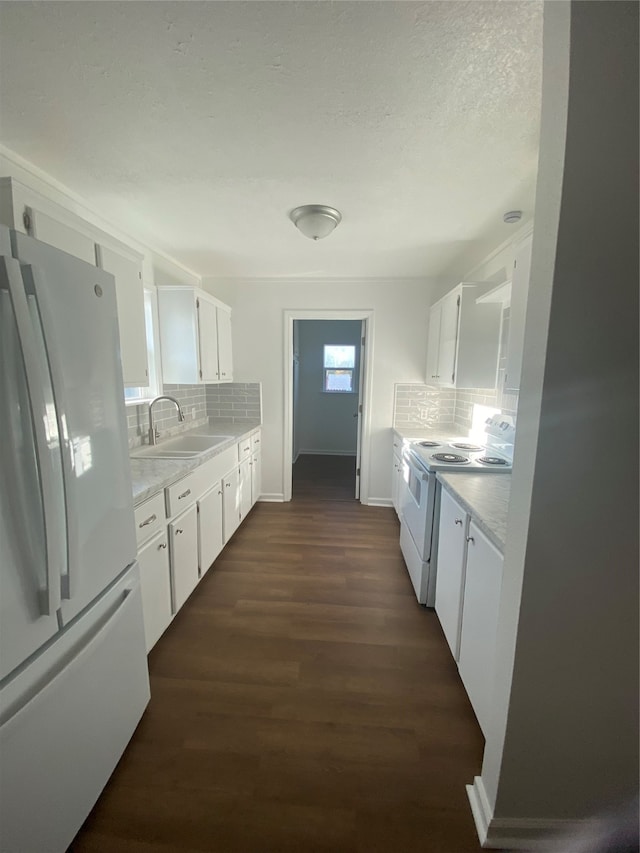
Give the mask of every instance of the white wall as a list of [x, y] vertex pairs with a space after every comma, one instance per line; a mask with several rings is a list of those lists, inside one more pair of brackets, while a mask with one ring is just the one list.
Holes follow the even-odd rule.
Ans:
[[[486, 846], [525, 847], [540, 831], [580, 820], [622, 802], [638, 791], [638, 223], [637, 175], [638, 161], [638, 6], [634, 3], [545, 3], [543, 106], [538, 187], [519, 414], [500, 612], [493, 724], [487, 738], [482, 774], [474, 788], [489, 840]], [[605, 460], [601, 450], [613, 446], [623, 451]]]
[[[284, 311], [318, 309], [373, 310], [373, 354], [371, 432], [371, 460], [369, 474], [369, 496], [372, 501], [390, 502], [391, 426], [393, 419], [393, 385], [397, 382], [425, 382], [427, 315], [435, 282], [426, 280], [400, 280], [396, 281], [366, 280], [281, 281], [267, 280], [236, 281], [232, 296], [233, 324], [234, 374], [238, 381], [261, 381], [263, 390], [263, 493], [277, 499], [283, 497], [284, 383]], [[208, 290], [215, 295], [229, 292], [228, 282], [207, 279], [205, 283]]]
[[[356, 454], [357, 423], [358, 387], [358, 372], [362, 321], [332, 320], [301, 320], [294, 323], [298, 330], [299, 380], [297, 405], [294, 409], [296, 444], [300, 452]], [[341, 344], [355, 346], [357, 357], [354, 373], [354, 393], [324, 393], [323, 388], [324, 370], [322, 365], [325, 344]]]

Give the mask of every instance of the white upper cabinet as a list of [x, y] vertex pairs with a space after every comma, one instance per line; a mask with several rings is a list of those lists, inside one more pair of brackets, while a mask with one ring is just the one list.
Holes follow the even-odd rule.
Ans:
[[230, 308], [205, 292], [191, 287], [158, 286], [158, 301], [163, 382], [171, 384], [190, 384], [231, 382], [233, 378], [231, 363], [231, 331]]
[[112, 274], [115, 279], [123, 376], [125, 386], [148, 386], [148, 361], [146, 339], [144, 297], [142, 270], [143, 257], [132, 251], [116, 250], [100, 244], [96, 244], [96, 258], [99, 267]]
[[497, 380], [501, 322], [501, 307], [497, 304], [477, 305], [478, 284], [462, 283], [431, 307], [428, 336], [426, 382], [444, 387], [469, 388], [495, 388]]
[[531, 233], [516, 246], [515, 250], [513, 274], [512, 278], [509, 326], [507, 345], [507, 359], [504, 386], [506, 390], [519, 389], [521, 372], [526, 311], [531, 263], [532, 241]]

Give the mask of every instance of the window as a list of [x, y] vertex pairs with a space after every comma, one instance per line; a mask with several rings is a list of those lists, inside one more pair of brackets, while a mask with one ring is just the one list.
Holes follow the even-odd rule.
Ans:
[[145, 288], [144, 293], [145, 321], [149, 379], [149, 386], [125, 388], [125, 403], [129, 405], [138, 404], [150, 401], [160, 394], [159, 357], [157, 326], [157, 307], [155, 290]]
[[355, 392], [354, 383], [354, 378], [356, 351], [356, 347], [352, 345], [324, 345], [324, 391], [332, 393], [351, 393]]

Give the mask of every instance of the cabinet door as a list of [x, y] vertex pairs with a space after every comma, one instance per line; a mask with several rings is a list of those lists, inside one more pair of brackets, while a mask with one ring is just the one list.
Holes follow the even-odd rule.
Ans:
[[199, 374], [202, 382], [216, 382], [220, 381], [218, 362], [218, 345], [216, 305], [199, 296], [197, 300], [198, 320], [199, 350], [200, 363]]
[[143, 284], [142, 275], [142, 259], [135, 261], [99, 244], [97, 250], [98, 265], [114, 276], [115, 280], [120, 343], [123, 377], [125, 385], [135, 387], [149, 385]]
[[438, 384], [449, 387], [453, 386], [455, 381], [456, 357], [457, 352], [460, 297], [460, 289], [455, 289], [442, 300], [441, 309], [437, 378]]
[[231, 325], [231, 312], [218, 307], [217, 312], [218, 354], [218, 362], [219, 378], [221, 382], [231, 382], [233, 378], [232, 344]]
[[521, 372], [524, 334], [531, 262], [532, 242], [531, 234], [516, 248], [512, 281], [508, 339], [507, 344], [507, 360], [504, 387], [508, 389], [519, 389]]
[[464, 568], [467, 543], [469, 517], [449, 493], [442, 488], [441, 495], [437, 563], [435, 609], [446, 638], [455, 660], [459, 658], [459, 648], [465, 572]]
[[222, 482], [218, 483], [198, 500], [198, 548], [200, 576], [204, 575], [208, 570], [223, 548], [223, 504], [222, 495], [223, 491]]
[[251, 505], [253, 506], [260, 497], [261, 493], [261, 453], [255, 453], [251, 460]]
[[170, 570], [167, 529], [165, 529], [145, 544], [138, 553], [143, 610], [143, 615], [146, 649], [148, 654], [171, 621], [172, 616]]
[[197, 508], [194, 503], [189, 509], [169, 524], [170, 549], [173, 607], [174, 613], [177, 613], [197, 584], [199, 579], [198, 566], [197, 527]]
[[400, 509], [400, 500], [402, 477], [402, 462], [400, 456], [394, 453], [392, 457], [392, 500], [393, 506], [397, 514], [399, 515]]
[[437, 384], [438, 380], [438, 371], [440, 336], [440, 327], [442, 308], [441, 303], [432, 306], [430, 310], [428, 331], [427, 348], [426, 380], [427, 384]]
[[472, 521], [469, 526], [469, 531], [459, 661], [459, 671], [482, 730], [486, 736], [491, 713], [493, 693], [497, 628], [502, 575], [503, 557]]
[[248, 514], [252, 506], [252, 498], [251, 489], [252, 485], [251, 466], [251, 457], [245, 459], [240, 463], [239, 472], [240, 514], [240, 520], [243, 520]]
[[223, 478], [223, 524], [224, 540], [225, 544], [228, 542], [240, 523], [239, 475], [239, 469], [235, 468], [230, 473]]

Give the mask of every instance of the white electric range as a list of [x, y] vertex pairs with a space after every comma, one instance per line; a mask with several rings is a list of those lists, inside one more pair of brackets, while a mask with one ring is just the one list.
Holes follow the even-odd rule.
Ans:
[[473, 473], [505, 473], [511, 471], [515, 428], [511, 418], [499, 414], [488, 418], [485, 424], [482, 444], [467, 438], [441, 440], [437, 438], [411, 441], [403, 450], [403, 484], [400, 502], [400, 518], [401, 522], [400, 545], [418, 601], [432, 608], [435, 602], [436, 559], [434, 537], [439, 494], [436, 484], [436, 471], [458, 471]]

